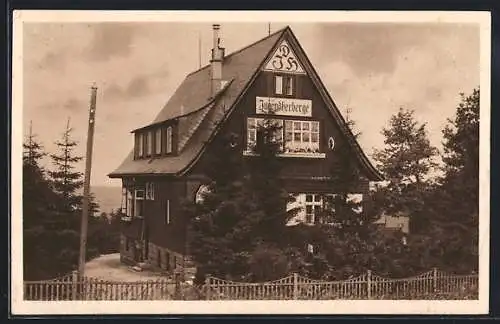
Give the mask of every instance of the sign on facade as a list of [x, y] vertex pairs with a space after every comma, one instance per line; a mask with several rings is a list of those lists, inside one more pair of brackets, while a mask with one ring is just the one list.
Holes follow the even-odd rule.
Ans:
[[312, 100], [300, 99], [277, 98], [271, 97], [256, 97], [256, 114], [271, 114], [289, 116], [312, 117]]

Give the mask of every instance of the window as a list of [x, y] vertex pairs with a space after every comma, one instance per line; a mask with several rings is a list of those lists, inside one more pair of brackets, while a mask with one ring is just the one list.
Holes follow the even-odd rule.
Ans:
[[152, 182], [148, 182], [147, 184], [146, 182], [146, 189], [145, 196], [147, 200], [154, 200], [154, 185], [156, 185]]
[[312, 225], [315, 224], [316, 220], [316, 216], [318, 216], [322, 209], [323, 205], [323, 200], [321, 195], [319, 194], [306, 194], [305, 207], [305, 222]]
[[136, 189], [135, 192], [135, 199], [134, 212], [134, 216], [138, 217], [142, 217], [144, 213], [144, 197], [145, 195], [144, 190], [140, 189]]
[[303, 222], [311, 225], [319, 223], [324, 224], [334, 224], [333, 219], [335, 211], [335, 194], [300, 193], [298, 194], [290, 194], [293, 198], [287, 205], [287, 211], [296, 210], [296, 216], [288, 223], [291, 225]]
[[126, 216], [131, 217], [133, 214], [133, 209], [134, 203], [132, 192], [131, 190], [127, 190], [127, 201], [126, 212]]
[[164, 219], [165, 225], [171, 224], [170, 223], [170, 200], [166, 199], [164, 203]]
[[290, 76], [286, 77], [285, 76], [284, 83], [284, 92], [285, 94], [290, 96], [293, 95], [293, 78]]
[[121, 207], [121, 212], [123, 215], [127, 215], [127, 189], [126, 187], [122, 187]]
[[166, 153], [171, 153], [172, 151], [172, 126], [168, 126], [166, 130]]
[[147, 156], [151, 156], [152, 152], [152, 132], [150, 131], [148, 131], [146, 135], [146, 147], [147, 151], [146, 152]]
[[275, 76], [275, 94], [283, 94], [283, 77], [281, 76]]
[[275, 79], [275, 94], [282, 95], [286, 95], [290, 96], [294, 94], [293, 80], [293, 76], [275, 76], [274, 81]]
[[138, 157], [143, 157], [144, 155], [144, 145], [143, 147], [144, 138], [143, 140], [144, 137], [142, 133], [139, 133], [137, 136], [137, 147]]
[[155, 132], [155, 154], [159, 155], [161, 154], [162, 146], [162, 138], [161, 129], [157, 129]]
[[[257, 143], [258, 135], [260, 127], [265, 127], [265, 123], [266, 119], [260, 118], [247, 118], [247, 150], [252, 151]], [[282, 129], [283, 122], [282, 120], [274, 119], [267, 119], [267, 121], [270, 121], [271, 126], [277, 126], [276, 133], [273, 137], [274, 142], [282, 142], [283, 132], [283, 127]]]
[[295, 121], [287, 120], [285, 123], [285, 153], [319, 153], [319, 121]]

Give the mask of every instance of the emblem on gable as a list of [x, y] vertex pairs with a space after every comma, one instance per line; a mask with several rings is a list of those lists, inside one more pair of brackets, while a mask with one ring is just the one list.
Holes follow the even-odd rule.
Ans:
[[292, 50], [290, 46], [286, 41], [282, 41], [266, 64], [263, 70], [269, 71], [280, 72], [301, 74], [305, 74], [304, 70], [298, 60], [295, 54]]

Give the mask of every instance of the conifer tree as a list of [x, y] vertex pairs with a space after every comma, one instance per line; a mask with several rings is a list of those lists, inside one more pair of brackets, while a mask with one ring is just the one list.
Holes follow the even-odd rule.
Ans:
[[[239, 280], [265, 280], [272, 276], [280, 276], [287, 273], [277, 273], [276, 269], [287, 270], [288, 261], [284, 263], [284, 256], [282, 248], [285, 244], [283, 240], [287, 218], [286, 203], [288, 196], [283, 190], [279, 179], [280, 167], [275, 156], [281, 145], [275, 123], [271, 121], [266, 121], [257, 127], [257, 144], [250, 148], [253, 156], [242, 158], [241, 142], [236, 134], [230, 134], [215, 141], [210, 148], [214, 154], [208, 156], [207, 176], [209, 189], [201, 203], [186, 202], [185, 213], [190, 219], [190, 252], [201, 271], [217, 276], [235, 278]], [[265, 267], [270, 264], [269, 260], [277, 261], [281, 264], [268, 269], [255, 265], [264, 263]]]
[[69, 118], [66, 127], [61, 139], [56, 142], [59, 152], [55, 154], [50, 155], [55, 169], [49, 172], [53, 183], [54, 189], [61, 195], [62, 208], [67, 210], [69, 212], [73, 212], [80, 208], [82, 200], [82, 197], [79, 192], [83, 185], [83, 173], [75, 171], [75, 164], [82, 160], [83, 157], [74, 155], [74, 151], [78, 143], [71, 138], [71, 134], [73, 130], [70, 126], [70, 121]]
[[435, 159], [438, 152], [436, 148], [431, 145], [427, 134], [426, 123], [419, 124], [415, 119], [414, 111], [401, 108], [390, 118], [389, 127], [382, 129], [385, 147], [381, 150], [376, 150], [373, 157], [377, 163], [378, 168], [383, 174], [388, 182], [387, 187], [379, 188], [383, 193], [383, 200], [379, 202], [382, 211], [391, 214], [399, 212], [412, 216], [411, 221], [412, 231], [424, 232], [429, 224], [429, 215], [424, 212], [425, 201], [432, 189], [429, 180], [431, 172], [435, 169], [436, 165]]
[[477, 270], [478, 265], [479, 199], [479, 108], [480, 90], [476, 87], [470, 95], [461, 94], [461, 101], [457, 106], [454, 118], [448, 120], [448, 125], [443, 129], [444, 143], [443, 141], [444, 150], [442, 158], [444, 163], [443, 170], [444, 175], [434, 193], [435, 215], [433, 219], [434, 236], [439, 238], [442, 253], [441, 262], [442, 268], [468, 273], [472, 270]]

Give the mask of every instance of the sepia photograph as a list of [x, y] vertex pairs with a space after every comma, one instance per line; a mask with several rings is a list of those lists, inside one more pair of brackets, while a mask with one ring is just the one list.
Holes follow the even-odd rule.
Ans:
[[13, 55], [11, 273], [12, 310], [14, 314], [233, 314], [479, 314], [488, 312], [489, 271], [490, 21], [489, 12], [243, 12], [190, 12], [22, 11], [14, 12]]

